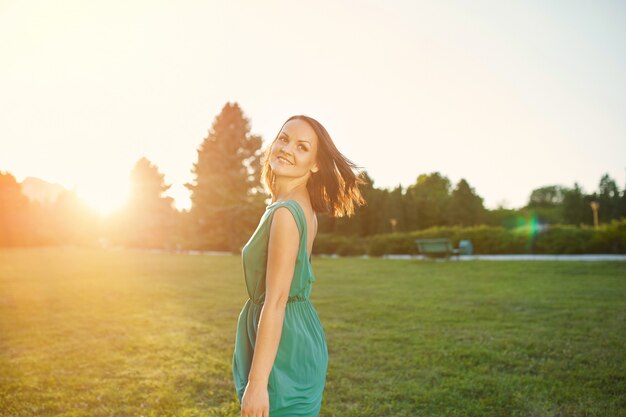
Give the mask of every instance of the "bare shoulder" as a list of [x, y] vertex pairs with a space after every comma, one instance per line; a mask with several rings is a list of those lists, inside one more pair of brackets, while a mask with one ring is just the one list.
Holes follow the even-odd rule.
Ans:
[[281, 206], [276, 208], [273, 214], [273, 218], [271, 224], [270, 230], [272, 234], [278, 233], [284, 236], [287, 235], [293, 235], [295, 231], [295, 236], [297, 237], [299, 233], [297, 224], [295, 218], [287, 206]]
[[279, 304], [285, 306], [289, 295], [289, 291], [298, 254], [299, 246], [299, 233], [298, 226], [294, 217], [288, 207], [280, 206], [275, 208], [271, 222], [268, 248], [266, 278], [266, 288], [265, 305]]

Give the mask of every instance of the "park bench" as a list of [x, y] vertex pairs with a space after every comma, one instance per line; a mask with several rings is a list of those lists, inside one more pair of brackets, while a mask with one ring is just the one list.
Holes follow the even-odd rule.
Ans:
[[451, 240], [447, 238], [435, 238], [431, 239], [415, 239], [419, 253], [427, 257], [444, 257], [448, 258], [451, 256], [456, 255], [458, 260], [461, 253], [467, 254], [471, 254], [472, 250], [470, 241], [461, 241], [460, 244], [463, 243], [460, 248], [453, 248]]

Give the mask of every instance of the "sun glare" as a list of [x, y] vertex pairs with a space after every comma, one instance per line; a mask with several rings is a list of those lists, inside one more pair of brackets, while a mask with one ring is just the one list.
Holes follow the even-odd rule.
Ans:
[[129, 193], [129, 188], [127, 185], [124, 190], [119, 188], [109, 190], [88, 188], [84, 190], [78, 187], [76, 192], [78, 196], [86, 205], [94, 210], [104, 217], [111, 215], [115, 211], [123, 207], [128, 199]]

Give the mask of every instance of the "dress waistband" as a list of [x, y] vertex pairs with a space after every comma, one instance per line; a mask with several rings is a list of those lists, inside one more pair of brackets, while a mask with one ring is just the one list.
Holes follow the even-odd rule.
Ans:
[[[297, 302], [308, 301], [309, 299], [301, 295], [297, 295], [295, 296], [289, 297], [287, 303]], [[254, 304], [257, 305], [262, 305], [264, 304], [264, 300], [260, 301], [256, 301], [251, 298], [248, 299]]]

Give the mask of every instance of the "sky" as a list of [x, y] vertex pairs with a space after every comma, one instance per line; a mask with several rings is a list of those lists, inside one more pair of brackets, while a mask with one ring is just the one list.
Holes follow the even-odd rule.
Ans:
[[128, 196], [130, 171], [138, 159], [145, 156], [164, 174], [177, 208], [190, 208], [190, 196], [183, 184], [193, 180], [192, 165], [197, 159], [197, 150], [224, 104], [236, 101], [250, 120], [251, 132], [263, 137], [265, 149], [289, 115], [306, 114], [323, 123], [339, 150], [369, 174], [378, 188], [408, 187], [421, 174], [437, 172], [448, 177], [453, 186], [463, 177], [483, 199], [487, 208], [524, 206], [532, 190], [547, 185], [572, 186], [577, 181], [586, 193], [596, 191], [602, 175], [608, 172], [622, 190], [626, 184], [626, 3], [619, 1], [419, 1], [415, 0], [217, 1], [0, 1], [0, 171], [10, 171], [20, 182], [31, 175], [75, 190], [82, 199], [103, 214], [120, 207]]

